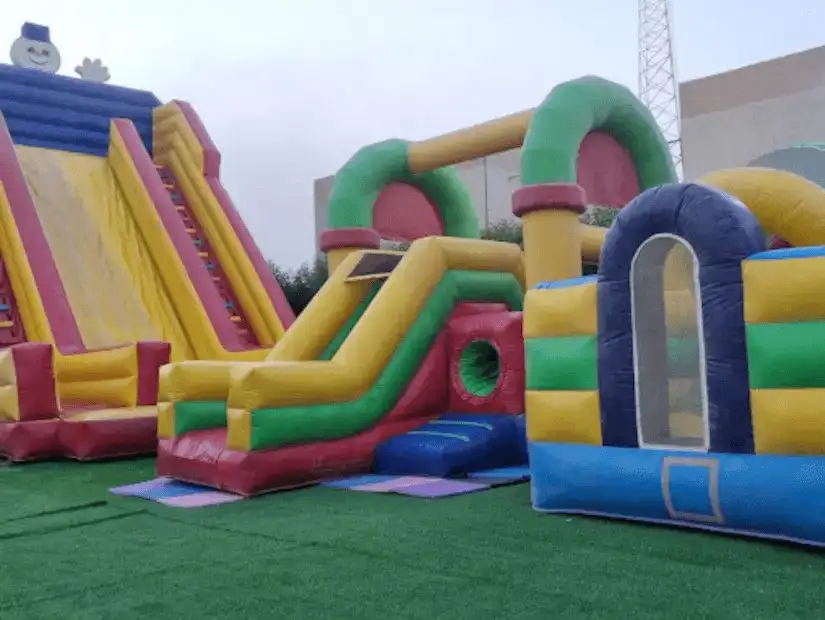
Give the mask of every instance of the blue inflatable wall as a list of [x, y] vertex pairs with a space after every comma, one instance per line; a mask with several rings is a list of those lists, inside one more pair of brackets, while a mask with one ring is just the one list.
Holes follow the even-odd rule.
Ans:
[[115, 118], [129, 119], [134, 123], [148, 151], [152, 153], [152, 110], [161, 103], [153, 93], [103, 84], [0, 64], [0, 109], [5, 119], [14, 142], [18, 144], [103, 156], [108, 152], [110, 121]]
[[630, 270], [636, 251], [651, 236], [664, 233], [679, 236], [691, 245], [698, 259], [706, 360], [711, 452], [753, 453], [753, 442], [745, 335], [741, 263], [746, 257], [765, 249], [765, 236], [755, 216], [737, 200], [717, 190], [696, 183], [660, 187], [644, 192], [621, 211], [607, 236], [601, 257], [598, 288], [599, 342], [599, 383], [602, 408], [603, 442], [605, 446], [638, 447], [631, 307]]

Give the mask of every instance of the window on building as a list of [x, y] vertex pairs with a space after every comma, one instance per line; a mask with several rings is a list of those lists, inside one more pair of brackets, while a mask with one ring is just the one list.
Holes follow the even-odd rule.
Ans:
[[631, 264], [631, 305], [637, 424], [640, 447], [698, 450], [708, 450], [709, 439], [706, 375], [698, 260], [692, 247], [681, 237], [661, 233], [650, 238], [639, 248]]

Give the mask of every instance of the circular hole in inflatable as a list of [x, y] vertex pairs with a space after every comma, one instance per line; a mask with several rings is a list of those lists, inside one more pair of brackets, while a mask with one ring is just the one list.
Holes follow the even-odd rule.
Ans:
[[472, 395], [482, 397], [488, 396], [494, 391], [499, 379], [501, 368], [499, 353], [493, 343], [487, 340], [474, 340], [467, 345], [462, 352], [459, 363], [459, 373], [464, 389]]

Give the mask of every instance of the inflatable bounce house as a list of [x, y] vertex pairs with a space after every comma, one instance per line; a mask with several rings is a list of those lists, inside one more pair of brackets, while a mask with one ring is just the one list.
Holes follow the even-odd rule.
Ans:
[[163, 105], [152, 93], [103, 84], [109, 74], [99, 62], [85, 61], [78, 69], [82, 79], [56, 75], [61, 59], [46, 27], [26, 23], [11, 49], [12, 65], [0, 65], [0, 348], [0, 455], [18, 461], [64, 455], [82, 459], [155, 452], [156, 440], [158, 368], [167, 362], [189, 359], [261, 360], [295, 318], [265, 261], [220, 182], [220, 156], [191, 105], [177, 101]]
[[[576, 118], [622, 118], [626, 145], [645, 191], [621, 210], [604, 242], [597, 277], [582, 277], [576, 266], [581, 241], [571, 215], [569, 232], [554, 249], [569, 258], [551, 265], [533, 242], [545, 237], [532, 229], [543, 222], [524, 216], [528, 291], [525, 304], [526, 404], [534, 507], [542, 511], [608, 516], [819, 544], [825, 543], [821, 490], [825, 480], [824, 385], [819, 360], [825, 352], [825, 308], [818, 293], [825, 253], [825, 195], [819, 186], [788, 172], [758, 167], [716, 172], [694, 184], [673, 184], [665, 142], [658, 138], [644, 110], [623, 105], [608, 111], [587, 98], [581, 83], [577, 110], [565, 119], [551, 97], [545, 103], [547, 125], [583, 127]], [[584, 208], [586, 192], [572, 182], [569, 159], [547, 157], [546, 145], [533, 138], [530, 128], [522, 156], [524, 187], [513, 195], [513, 211], [534, 209], [559, 216]], [[766, 234], [779, 237], [796, 247], [766, 251]]]

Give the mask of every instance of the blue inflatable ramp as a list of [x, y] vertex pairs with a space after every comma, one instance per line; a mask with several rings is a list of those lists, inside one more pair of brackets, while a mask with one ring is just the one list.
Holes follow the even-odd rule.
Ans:
[[410, 432], [392, 438], [380, 444], [376, 451], [373, 469], [376, 473], [400, 475], [425, 475], [441, 477], [461, 476], [478, 471], [523, 464], [527, 462], [525, 424], [523, 415], [513, 415], [447, 414], [440, 418], [426, 423]]

